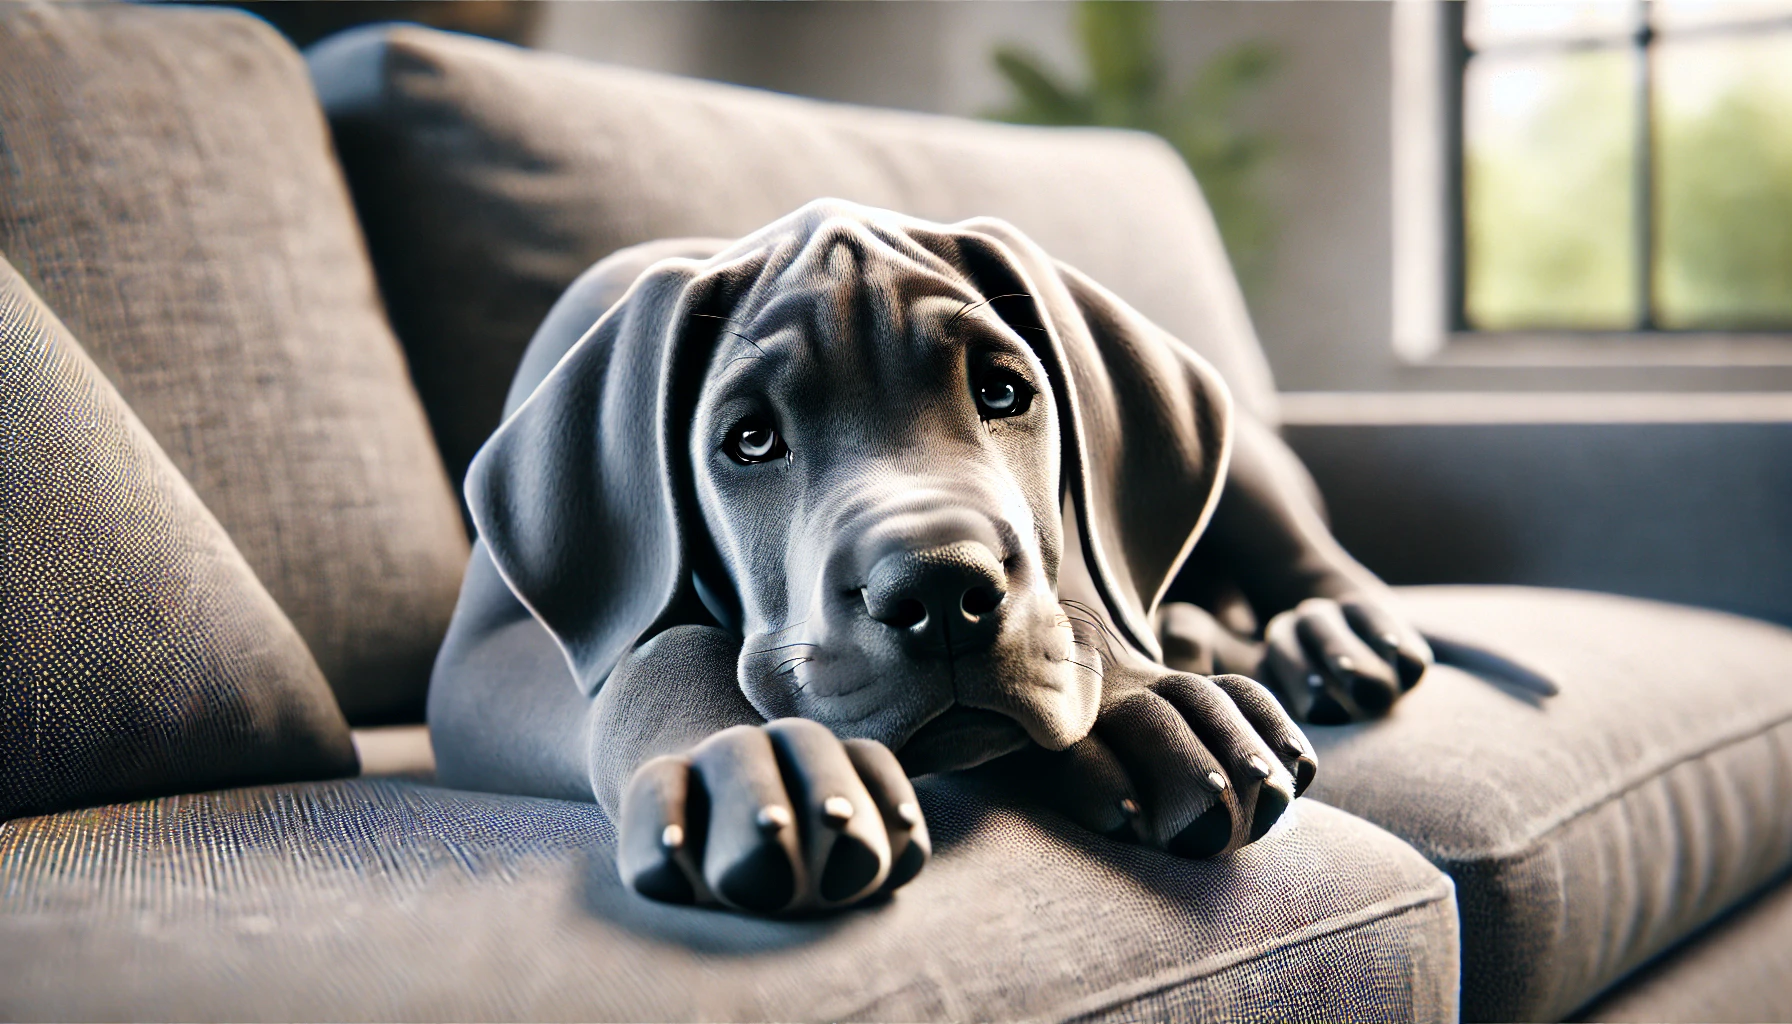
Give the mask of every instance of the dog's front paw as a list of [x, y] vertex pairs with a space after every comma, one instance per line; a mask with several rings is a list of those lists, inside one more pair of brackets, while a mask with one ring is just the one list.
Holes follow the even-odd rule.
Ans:
[[637, 770], [624, 792], [619, 817], [619, 866], [626, 885], [649, 898], [672, 903], [718, 903], [760, 915], [845, 906], [904, 885], [922, 869], [930, 854], [930, 842], [913, 788], [893, 754], [882, 744], [867, 740], [841, 740], [817, 722], [791, 718], [756, 726], [736, 726], [714, 734], [683, 756], [656, 757]]
[[1260, 839], [1313, 780], [1317, 765], [1311, 745], [1273, 696], [1256, 682], [1237, 675], [1208, 676], [1165, 674], [1140, 687], [1128, 688], [1106, 701], [1089, 737], [1052, 756], [1057, 794], [1072, 817], [1093, 830], [1197, 859], [1212, 856]]
[[1383, 602], [1368, 596], [1338, 599], [1312, 598], [1272, 619], [1265, 632], [1266, 652], [1259, 675], [1279, 691], [1290, 710], [1300, 719], [1315, 724], [1328, 725], [1379, 717], [1402, 695], [1419, 682], [1434, 657], [1424, 638]]

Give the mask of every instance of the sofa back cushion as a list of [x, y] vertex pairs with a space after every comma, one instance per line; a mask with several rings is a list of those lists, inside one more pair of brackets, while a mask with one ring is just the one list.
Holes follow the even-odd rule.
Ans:
[[420, 28], [382, 26], [339, 35], [307, 53], [361, 214], [387, 303], [455, 479], [498, 421], [509, 379], [528, 340], [556, 297], [583, 269], [619, 248], [660, 237], [743, 235], [818, 197], [838, 197], [944, 222], [988, 214], [1008, 219], [1058, 257], [1093, 276], [1203, 354], [1220, 369], [1245, 407], [1273, 418], [1273, 387], [1212, 220], [1185, 166], [1169, 147], [1152, 136], [1107, 130], [1026, 128], [846, 106], [594, 64]]
[[357, 766], [346, 723], [302, 640], [187, 483], [72, 337], [0, 257], [0, 820], [95, 803], [261, 782], [353, 775]]
[[302, 59], [265, 22], [231, 10], [134, 5], [0, 5], [0, 247], [69, 327], [195, 489], [308, 644], [352, 722], [420, 718], [432, 658], [454, 604], [467, 550], [463, 525], [398, 347], [385, 320], [360, 235]]

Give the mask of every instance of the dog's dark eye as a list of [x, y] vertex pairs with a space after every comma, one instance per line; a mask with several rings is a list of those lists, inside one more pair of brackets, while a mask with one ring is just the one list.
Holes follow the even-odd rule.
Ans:
[[974, 393], [981, 415], [985, 418], [999, 418], [1019, 415], [1027, 411], [1033, 394], [1032, 388], [1016, 374], [1008, 371], [996, 370], [983, 375], [974, 386]]
[[730, 430], [724, 443], [724, 450], [734, 461], [744, 464], [752, 464], [768, 462], [784, 457], [787, 453], [787, 448], [775, 428], [765, 421], [755, 418], [749, 418], [738, 423]]

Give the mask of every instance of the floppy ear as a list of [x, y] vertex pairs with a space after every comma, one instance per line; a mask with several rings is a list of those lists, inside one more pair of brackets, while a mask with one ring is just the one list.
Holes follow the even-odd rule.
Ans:
[[1082, 554], [1116, 624], [1142, 653], [1162, 660], [1154, 624], [1157, 605], [1213, 513], [1225, 476], [1231, 443], [1231, 397], [1213, 366], [1097, 283], [1047, 255], [1011, 225], [991, 218], [956, 224], [963, 265], [985, 296], [1022, 295], [1026, 299], [992, 300], [989, 305], [1034, 347], [1053, 377], [1063, 434], [1063, 473], [1078, 520]]
[[583, 690], [593, 693], [624, 654], [648, 635], [678, 623], [706, 621], [690, 585], [686, 514], [696, 514], [681, 452], [696, 388], [721, 321], [703, 314], [719, 296], [720, 277], [692, 260], [674, 260], [654, 265], [573, 347], [475, 455], [464, 487], [474, 522], [505, 582], [557, 640]]

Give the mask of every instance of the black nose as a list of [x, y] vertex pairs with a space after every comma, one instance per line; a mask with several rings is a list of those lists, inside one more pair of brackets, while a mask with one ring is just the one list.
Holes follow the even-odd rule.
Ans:
[[937, 547], [898, 551], [884, 556], [871, 569], [863, 593], [869, 616], [893, 628], [923, 632], [939, 625], [946, 630], [946, 641], [953, 644], [979, 636], [993, 637], [1006, 591], [1005, 573], [992, 551], [977, 541], [961, 541]]

